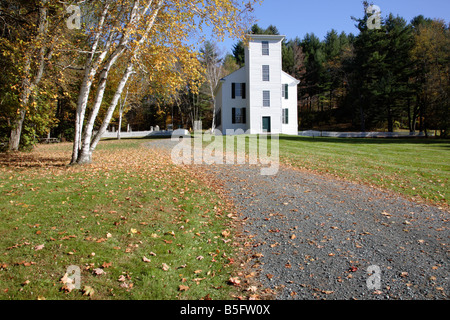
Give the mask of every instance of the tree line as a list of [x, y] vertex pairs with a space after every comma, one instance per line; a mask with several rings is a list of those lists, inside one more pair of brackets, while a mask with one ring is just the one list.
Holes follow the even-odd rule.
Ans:
[[[299, 106], [299, 129], [340, 130], [385, 130], [391, 132], [397, 129], [403, 129], [412, 132], [423, 132], [426, 136], [430, 130], [438, 131], [440, 137], [448, 137], [450, 133], [450, 28], [442, 21], [418, 16], [408, 23], [404, 18], [390, 14], [381, 20], [378, 28], [371, 28], [368, 22], [371, 16], [369, 3], [363, 2], [364, 15], [361, 19], [352, 17], [359, 31], [358, 35], [339, 33], [333, 29], [328, 32], [322, 41], [313, 33], [306, 34], [303, 39], [285, 39], [282, 45], [283, 55], [283, 70], [301, 81], [298, 92]], [[233, 56], [240, 67], [244, 65], [244, 45], [242, 41], [233, 46]], [[266, 30], [255, 24], [249, 31], [256, 34], [281, 34], [275, 26], [271, 25]]]
[[[192, 128], [198, 119], [214, 129], [214, 89], [219, 79], [242, 67], [244, 62], [244, 43], [238, 42], [230, 54], [223, 54], [216, 45], [225, 35], [242, 38], [245, 33], [280, 34], [275, 25], [264, 29], [257, 25], [247, 28], [255, 0], [243, 5], [234, 0], [194, 0], [185, 1], [157, 0], [103, 0], [62, 2], [57, 0], [0, 0], [0, 106], [0, 147], [11, 150], [26, 149], [36, 143], [36, 138], [49, 135], [73, 142], [72, 163], [90, 162], [94, 150], [103, 132], [112, 126], [122, 130], [129, 125], [135, 130], [148, 130], [152, 124], [166, 129], [169, 123], [175, 127]], [[449, 96], [450, 86], [450, 45], [449, 26], [443, 21], [418, 16], [409, 22], [391, 14], [382, 19], [379, 28], [371, 28], [367, 23], [371, 15], [368, 3], [364, 1], [362, 18], [353, 18], [359, 31], [357, 35], [331, 30], [322, 41], [311, 32], [303, 37], [283, 41], [283, 70], [299, 80], [299, 129], [373, 130], [378, 129], [392, 131], [398, 128], [426, 134], [434, 129], [443, 137], [448, 137], [450, 128]], [[215, 38], [208, 42], [204, 37], [198, 40], [202, 45], [199, 52], [189, 44], [189, 38], [202, 33], [204, 26], [213, 26]], [[68, 5], [79, 7], [82, 15], [78, 18]], [[69, 28], [71, 19], [78, 19], [79, 28]]]

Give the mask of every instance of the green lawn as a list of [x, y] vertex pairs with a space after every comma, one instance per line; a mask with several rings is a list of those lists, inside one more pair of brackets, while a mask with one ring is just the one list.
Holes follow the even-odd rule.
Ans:
[[[102, 141], [94, 156], [94, 164], [86, 166], [68, 166], [71, 144], [39, 146], [33, 153], [0, 157], [0, 299], [202, 299], [230, 299], [237, 289], [227, 284], [229, 278], [236, 270], [232, 262], [235, 258], [234, 233], [223, 200], [185, 169], [172, 165], [170, 159], [142, 146], [145, 140]], [[68, 291], [61, 279], [71, 264], [81, 269], [81, 288]]]
[[450, 194], [449, 184], [450, 172], [450, 141], [446, 140], [402, 139], [364, 139], [320, 138], [280, 136], [280, 154], [282, 161], [297, 167], [332, 174], [336, 176], [358, 182], [369, 184], [398, 192], [407, 196], [419, 199], [425, 199], [438, 204], [447, 205]]

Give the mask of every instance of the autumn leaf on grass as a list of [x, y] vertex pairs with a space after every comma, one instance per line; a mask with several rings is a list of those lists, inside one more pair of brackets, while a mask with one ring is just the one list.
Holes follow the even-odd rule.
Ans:
[[142, 260], [145, 262], [150, 262], [152, 261], [144, 256]]
[[33, 249], [36, 251], [42, 250], [43, 249], [45, 245], [43, 244], [39, 245], [38, 245]]
[[237, 277], [230, 277], [228, 281], [231, 284], [237, 286], [241, 283], [241, 280]]
[[88, 286], [84, 286], [83, 289], [83, 295], [86, 296], [93, 296], [95, 291], [94, 290], [92, 287]]
[[93, 270], [93, 272], [95, 275], [99, 275], [106, 274], [106, 273], [103, 269], [99, 268], [97, 268]]
[[181, 291], [185, 291], [189, 290], [189, 286], [183, 285], [179, 285], [178, 290]]
[[199, 285], [202, 280], [206, 279], [206, 277], [202, 277], [204, 278], [195, 278], [191, 280], [195, 282], [196, 282], [197, 285]]
[[162, 268], [164, 271], [168, 271], [170, 268], [167, 264], [163, 263], [162, 264]]
[[226, 230], [221, 233], [223, 237], [228, 238], [226, 237], [230, 236], [231, 232], [228, 230]]
[[74, 279], [70, 278], [68, 274], [69, 273], [65, 273], [63, 277], [61, 278], [60, 282], [62, 282], [64, 284], [62, 288], [62, 290], [66, 292], [70, 292], [74, 289], [76, 288], [74, 281]]

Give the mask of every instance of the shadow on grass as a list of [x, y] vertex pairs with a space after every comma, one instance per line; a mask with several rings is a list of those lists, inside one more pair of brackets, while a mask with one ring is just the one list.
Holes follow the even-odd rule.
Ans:
[[0, 153], [0, 167], [4, 166], [8, 167], [17, 168], [31, 168], [54, 167], [67, 167], [69, 163], [68, 159], [64, 157], [46, 157], [30, 153], [16, 152], [14, 153]]
[[101, 141], [113, 141], [132, 140], [159, 140], [170, 139], [171, 137], [171, 135], [162, 135], [158, 136], [154, 136], [136, 137], [122, 137], [120, 140], [116, 138], [102, 138]]

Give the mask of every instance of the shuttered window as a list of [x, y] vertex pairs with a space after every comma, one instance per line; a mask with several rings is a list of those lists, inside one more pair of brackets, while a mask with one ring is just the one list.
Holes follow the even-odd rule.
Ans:
[[289, 85], [287, 84], [283, 84], [282, 87], [282, 97], [285, 99], [289, 99]]
[[246, 108], [232, 108], [232, 123], [235, 124], [245, 124], [246, 122]]
[[282, 123], [285, 124], [289, 124], [289, 109], [283, 109], [282, 112]]
[[234, 99], [239, 96], [243, 98], [241, 99], [246, 99], [246, 83], [232, 83], [232, 99]]

